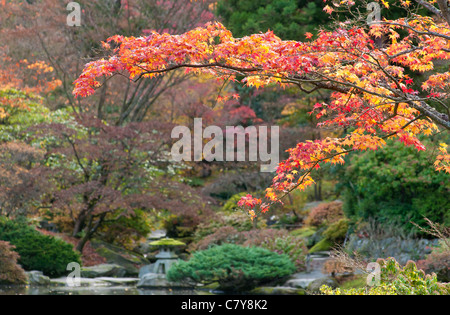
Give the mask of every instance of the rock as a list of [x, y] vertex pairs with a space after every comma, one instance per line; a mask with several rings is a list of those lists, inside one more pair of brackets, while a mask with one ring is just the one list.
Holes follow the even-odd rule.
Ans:
[[326, 229], [326, 227], [322, 227], [318, 229], [316, 229], [315, 233], [306, 238], [307, 242], [307, 244], [306, 244], [309, 248], [315, 245], [321, 241], [324, 238], [322, 234]]
[[89, 267], [82, 267], [81, 270], [81, 277], [86, 278], [110, 277], [123, 277], [127, 274], [127, 270], [121, 266], [114, 264], [102, 264], [98, 265]]
[[349, 238], [346, 248], [347, 251], [352, 252], [357, 252], [361, 255], [369, 259], [385, 258], [392, 257], [396, 259], [401, 265], [406, 264], [407, 261], [412, 260], [416, 261], [425, 258], [431, 251], [430, 247], [437, 240], [415, 239], [410, 238], [406, 239], [399, 236], [395, 237], [389, 237], [381, 239], [374, 239], [360, 238], [353, 233]]
[[336, 280], [332, 278], [328, 277], [324, 277], [324, 278], [317, 279], [313, 281], [308, 285], [307, 290], [313, 293], [318, 293], [321, 291], [318, 289], [324, 285], [326, 285], [334, 289], [338, 287], [338, 284]]
[[169, 288], [193, 288], [191, 287], [193, 286], [182, 283], [176, 283], [168, 281], [165, 274], [149, 273], [142, 275], [137, 285], [138, 288], [162, 288], [160, 287]]
[[151, 265], [146, 265], [140, 268], [139, 273], [139, 278], [142, 278], [145, 274], [152, 273], [153, 273], [153, 270], [154, 264], [149, 264]]
[[149, 264], [149, 261], [143, 256], [131, 251], [97, 240], [92, 240], [91, 244], [99, 255], [105, 258], [108, 264], [113, 264], [118, 265], [125, 269], [126, 273], [121, 276], [134, 277], [138, 276], [140, 266]]
[[50, 284], [50, 278], [46, 276], [40, 271], [28, 271], [30, 272], [26, 272], [26, 273], [28, 277], [28, 282], [30, 285], [34, 285], [45, 286]]
[[304, 278], [302, 279], [293, 279], [289, 280], [284, 284], [288, 287], [305, 289], [307, 288], [309, 284], [318, 279], [314, 278]]

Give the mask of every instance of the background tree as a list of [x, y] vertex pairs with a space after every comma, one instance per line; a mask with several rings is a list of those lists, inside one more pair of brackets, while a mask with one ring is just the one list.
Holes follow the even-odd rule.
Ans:
[[[283, 40], [304, 40], [323, 29], [329, 28], [333, 20], [327, 15], [323, 13], [323, 1], [248, 1], [244, 2], [223, 0], [218, 2], [216, 12], [225, 26], [232, 32], [235, 37], [241, 37], [248, 36], [254, 33], [272, 31]], [[243, 106], [247, 106], [254, 110], [257, 117], [272, 124], [280, 125], [281, 131], [282, 151], [292, 147], [300, 141], [308, 139], [319, 139], [323, 136], [335, 136], [332, 132], [318, 128], [316, 118], [308, 113], [319, 100], [327, 102], [331, 93], [326, 91], [315, 91], [311, 93], [302, 92], [295, 88], [272, 86], [260, 89], [236, 81], [232, 83], [233, 87], [239, 95], [239, 103]], [[323, 200], [322, 188], [325, 172], [321, 172], [314, 185], [314, 200]], [[290, 207], [297, 207], [290, 196], [287, 201]], [[281, 158], [285, 159], [288, 155], [284, 154]]]
[[0, 215], [14, 218], [28, 214], [33, 203], [38, 201], [43, 191], [38, 183], [40, 171], [36, 168], [42, 158], [43, 152], [32, 147], [24, 143], [16, 142], [9, 142], [0, 145], [0, 185], [2, 188], [0, 192]]
[[49, 97], [49, 104], [53, 108], [68, 106], [77, 112], [84, 112], [88, 109], [100, 118], [109, 120], [121, 126], [127, 121], [142, 121], [159, 98], [165, 91], [189, 78], [183, 73], [174, 73], [170, 76], [143, 80], [137, 84], [118, 78], [113, 82], [104, 80], [101, 94], [87, 103], [73, 97], [71, 93], [72, 83], [79, 75], [84, 63], [90, 60], [107, 56], [100, 44], [111, 34], [118, 33], [130, 36], [147, 35], [150, 29], [173, 34], [179, 33], [200, 25], [213, 18], [210, 8], [210, 1], [153, 1], [136, 0], [95, 2], [89, 1], [78, 1], [82, 9], [82, 22], [80, 27], [69, 27], [66, 22], [67, 14], [65, 1], [55, 0], [42, 0], [30, 3], [23, 1], [4, 2], [0, 15], [2, 26], [0, 37], [7, 46], [9, 62], [15, 62], [26, 59], [46, 60], [54, 69], [56, 78], [62, 85]]
[[[72, 236], [81, 238], [76, 248], [81, 252], [84, 246], [100, 228], [104, 228], [107, 222], [117, 222], [121, 217], [134, 216], [134, 209], [166, 209], [181, 212], [187, 208], [197, 213], [202, 212], [202, 205], [197, 205], [196, 209], [191, 205], [199, 200], [188, 194], [188, 189], [184, 188], [185, 197], [170, 192], [181, 183], [172, 183], [165, 170], [168, 164], [165, 157], [165, 146], [170, 141], [168, 129], [170, 126], [148, 122], [129, 124], [125, 127], [109, 125], [98, 119], [90, 116], [77, 116], [75, 120], [60, 124], [48, 124], [32, 127], [35, 131], [34, 137], [47, 137], [46, 154], [40, 170], [50, 183], [46, 199], [47, 208], [52, 209], [47, 213], [51, 219], [62, 227], [71, 230]], [[167, 186], [161, 184], [167, 181]]]
[[323, 13], [323, 1], [304, 1], [284, 0], [280, 1], [262, 0], [243, 1], [229, 0], [222, 0], [217, 3], [216, 13], [222, 18], [224, 24], [231, 30], [235, 37], [241, 37], [260, 32], [264, 32], [271, 30], [278, 36], [285, 40], [302, 40], [306, 39], [306, 32], [315, 33], [319, 27], [328, 24], [330, 20], [328, 16]]
[[[368, 220], [370, 218], [387, 225], [394, 224], [410, 231], [413, 227], [412, 222], [425, 226], [425, 217], [435, 222], [441, 222], [445, 225], [450, 225], [450, 202], [447, 197], [449, 192], [450, 177], [448, 173], [436, 172], [430, 161], [435, 159], [436, 153], [432, 151], [418, 151], [413, 148], [404, 146], [400, 143], [389, 141], [389, 145], [382, 149], [375, 151], [370, 151], [350, 157], [346, 168], [339, 176], [339, 186], [344, 188], [345, 212], [349, 218]], [[433, 147], [428, 140], [423, 142], [429, 147]]]

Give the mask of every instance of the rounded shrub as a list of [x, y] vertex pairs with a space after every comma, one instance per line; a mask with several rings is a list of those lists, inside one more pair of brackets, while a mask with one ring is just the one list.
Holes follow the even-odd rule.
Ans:
[[73, 248], [73, 246], [60, 239], [42, 234], [33, 228], [24, 223], [13, 221], [0, 216], [0, 240], [7, 241], [15, 246], [15, 250], [20, 256], [18, 263], [26, 270], [36, 270], [41, 271], [46, 275], [52, 277], [57, 277], [65, 275], [67, 273], [66, 269], [68, 264], [72, 262], [76, 262], [81, 264], [81, 256]]
[[319, 227], [336, 222], [343, 218], [344, 218], [343, 206], [342, 202], [338, 201], [334, 201], [330, 202], [322, 203], [312, 209], [308, 215], [305, 222], [307, 226], [312, 226]]
[[286, 254], [281, 255], [266, 249], [258, 247], [245, 247], [233, 244], [226, 244], [219, 246], [215, 246], [203, 251], [195, 252], [189, 261], [181, 261], [171, 267], [167, 275], [169, 281], [182, 281], [206, 284], [218, 282], [219, 289], [224, 291], [243, 292], [248, 291], [258, 286], [280, 283], [290, 275], [296, 271], [296, 267]]

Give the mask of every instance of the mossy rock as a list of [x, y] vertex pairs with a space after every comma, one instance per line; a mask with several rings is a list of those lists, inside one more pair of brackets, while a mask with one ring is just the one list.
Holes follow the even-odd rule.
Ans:
[[333, 244], [330, 240], [326, 239], [323, 239], [320, 241], [312, 247], [309, 251], [310, 255], [312, 253], [326, 251], [330, 250], [333, 246]]
[[329, 225], [325, 231], [323, 232], [323, 236], [329, 240], [336, 242], [342, 240], [344, 240], [348, 230], [349, 226], [349, 221], [346, 219], [342, 219]]
[[323, 233], [326, 229], [326, 227], [320, 227], [319, 229], [318, 227], [314, 234], [306, 238], [307, 241], [306, 244], [309, 249], [318, 243], [323, 239], [324, 239]]
[[81, 270], [81, 277], [84, 278], [88, 278], [109, 277], [123, 277], [127, 274], [127, 270], [121, 266], [117, 265], [109, 264], [99, 264], [101, 265], [97, 265], [88, 267], [82, 267]]
[[92, 240], [91, 244], [99, 255], [105, 258], [108, 264], [114, 264], [118, 265], [122, 267], [126, 270], [126, 276], [137, 276], [139, 273], [139, 268], [140, 266], [149, 264], [149, 261], [139, 254], [114, 245], [109, 244], [98, 240]]

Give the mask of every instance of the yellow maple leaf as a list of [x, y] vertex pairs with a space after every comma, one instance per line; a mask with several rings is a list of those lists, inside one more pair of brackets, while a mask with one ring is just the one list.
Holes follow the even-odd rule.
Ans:
[[328, 5], [326, 5], [323, 10], [324, 11], [329, 14], [330, 14], [335, 10], [332, 8]]

